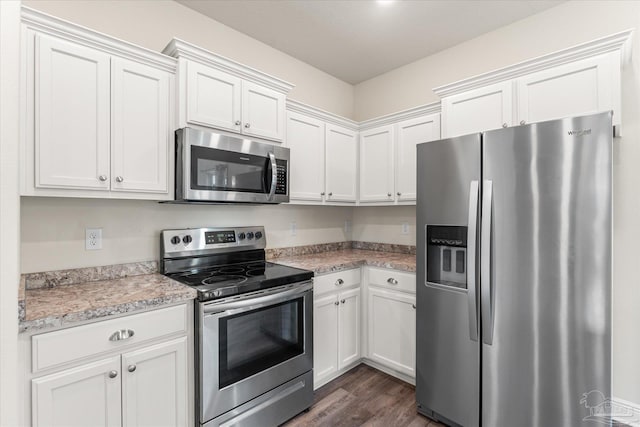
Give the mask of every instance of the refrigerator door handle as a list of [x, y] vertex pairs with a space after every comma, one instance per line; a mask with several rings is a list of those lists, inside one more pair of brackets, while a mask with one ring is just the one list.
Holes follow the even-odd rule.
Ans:
[[478, 313], [476, 291], [477, 286], [476, 273], [477, 250], [476, 246], [477, 234], [479, 187], [479, 182], [475, 180], [470, 182], [468, 215], [467, 244], [467, 259], [468, 263], [467, 270], [467, 287], [468, 303], [469, 325], [469, 333], [471, 341], [478, 341]]
[[485, 344], [491, 345], [493, 340], [493, 308], [492, 304], [493, 290], [492, 263], [492, 239], [491, 241], [492, 221], [493, 189], [491, 180], [483, 180], [482, 218], [481, 231], [481, 276], [480, 280], [481, 286], [481, 307], [482, 329], [482, 339]]

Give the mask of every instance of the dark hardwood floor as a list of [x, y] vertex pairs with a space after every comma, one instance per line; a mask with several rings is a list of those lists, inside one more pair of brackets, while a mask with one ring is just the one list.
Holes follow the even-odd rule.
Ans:
[[313, 426], [334, 427], [354, 427], [358, 426], [375, 427], [445, 427], [440, 424], [418, 414], [416, 410], [415, 395], [415, 387], [366, 365], [362, 364], [315, 391], [314, 403], [308, 412], [299, 415], [283, 425], [287, 427], [309, 427]]

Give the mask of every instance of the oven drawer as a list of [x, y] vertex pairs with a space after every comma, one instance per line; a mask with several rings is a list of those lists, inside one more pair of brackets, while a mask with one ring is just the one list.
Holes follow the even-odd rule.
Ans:
[[[185, 304], [142, 313], [70, 328], [54, 332], [40, 334], [32, 337], [32, 368], [34, 373], [44, 369], [71, 362], [83, 358], [118, 350], [127, 346], [171, 335], [187, 333], [187, 308]], [[127, 338], [125, 333], [120, 334], [120, 339], [116, 336], [120, 331], [132, 331], [133, 335]]]
[[396, 271], [398, 270], [383, 269], [368, 267], [369, 285], [379, 286], [384, 288], [398, 290], [412, 293], [416, 293], [416, 278], [415, 274], [411, 273]]
[[361, 280], [361, 271], [360, 267], [355, 269], [347, 270], [314, 277], [314, 294], [319, 295], [327, 292], [339, 290], [359, 285]]

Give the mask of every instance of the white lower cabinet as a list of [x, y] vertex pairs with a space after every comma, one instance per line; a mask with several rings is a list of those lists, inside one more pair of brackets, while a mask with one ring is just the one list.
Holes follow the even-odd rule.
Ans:
[[121, 386], [119, 377], [110, 378], [110, 373], [120, 373], [120, 356], [110, 358], [87, 364], [40, 378], [32, 380], [32, 394], [33, 416], [32, 423], [33, 427], [48, 426], [82, 427], [89, 426], [121, 426]]
[[415, 344], [416, 340], [415, 319], [415, 296], [396, 291], [373, 288], [368, 288], [368, 352], [367, 357], [376, 362], [408, 376], [415, 377]]
[[[319, 387], [337, 376], [346, 368], [358, 361], [361, 356], [360, 348], [361, 324], [361, 303], [359, 283], [357, 287], [314, 297], [314, 388]], [[359, 269], [348, 272], [332, 274], [316, 278], [316, 289], [323, 291], [322, 281], [342, 283], [337, 286], [350, 286], [349, 276], [359, 275]], [[339, 276], [345, 276], [344, 280]], [[319, 287], [317, 282], [321, 282]]]
[[[189, 342], [187, 337], [172, 327], [163, 332], [162, 327], [168, 321], [187, 319], [189, 310], [183, 305], [129, 316], [38, 335], [32, 338], [32, 342], [47, 340], [54, 346], [83, 347], [87, 344], [86, 332], [101, 332], [100, 324], [104, 324], [110, 332], [122, 330], [122, 326], [126, 325], [136, 332], [128, 340], [114, 341], [107, 339], [111, 334], [105, 336], [110, 348], [106, 355], [99, 346], [94, 345], [94, 354], [90, 354], [81, 359], [68, 358], [60, 366], [76, 365], [51, 373], [52, 368], [43, 370], [43, 375], [31, 379], [32, 409], [32, 426], [58, 426], [62, 427], [83, 426], [186, 426], [190, 419], [188, 349]], [[156, 331], [155, 335], [148, 334], [139, 319], [154, 321]], [[34, 358], [43, 350], [35, 346], [32, 351]], [[152, 341], [147, 345], [139, 345], [146, 339]], [[154, 339], [166, 335], [165, 341]]]

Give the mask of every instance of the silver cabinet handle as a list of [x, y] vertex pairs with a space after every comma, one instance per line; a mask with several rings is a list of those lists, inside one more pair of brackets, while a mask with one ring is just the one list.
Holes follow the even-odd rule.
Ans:
[[507, 128], [508, 126], [506, 122], [502, 124], [503, 129], [504, 128]]
[[118, 371], [112, 370], [111, 370], [108, 375], [110, 379], [111, 378], [116, 378], [118, 373], [116, 372]]
[[329, 191], [328, 196], [332, 196], [333, 194], [334, 193], [330, 192]]
[[336, 306], [340, 304], [337, 300], [335, 303], [334, 301], [334, 305], [336, 305]]
[[103, 182], [107, 181], [108, 177], [105, 175], [100, 175], [99, 178], [99, 180]]
[[128, 368], [128, 372], [129, 372], [133, 373], [136, 369], [137, 368], [135, 364], [131, 365], [129, 365]]
[[122, 183], [124, 179], [123, 178], [122, 176], [117, 176], [116, 178], [116, 182], [121, 183]]
[[397, 192], [397, 196], [401, 196], [402, 193], [401, 192]]
[[344, 284], [344, 280], [340, 278], [335, 282], [336, 287], [337, 286], [339, 286]]
[[392, 285], [397, 285], [398, 283], [398, 281], [394, 278], [389, 278], [387, 279], [387, 283], [388, 283]]
[[526, 123], [526, 121], [525, 120], [521, 120], [520, 123], [520, 125], [525, 125]]
[[247, 123], [243, 126], [248, 129], [249, 127], [250, 129], [250, 123]]
[[415, 309], [416, 309], [416, 304], [412, 304], [412, 308]]
[[392, 193], [388, 192], [390, 193], [387, 193], [387, 196], [390, 197], [392, 196]]
[[241, 124], [241, 122], [242, 121], [239, 120], [235, 121], [235, 125], [238, 126], [242, 125]]
[[347, 300], [343, 299], [340, 301], [342, 304], [345, 304], [345, 301]]
[[112, 334], [109, 338], [110, 341], [119, 341], [126, 340], [134, 336], [134, 331], [129, 329], [123, 329], [117, 331]]
[[321, 192], [320, 195], [323, 196], [325, 195], [325, 192]]
[[477, 262], [477, 243], [478, 219], [479, 183], [476, 179], [470, 182], [469, 193], [468, 219], [467, 240], [467, 286], [469, 325], [469, 336], [472, 341], [478, 341], [478, 311], [476, 294], [478, 285], [476, 280]]

